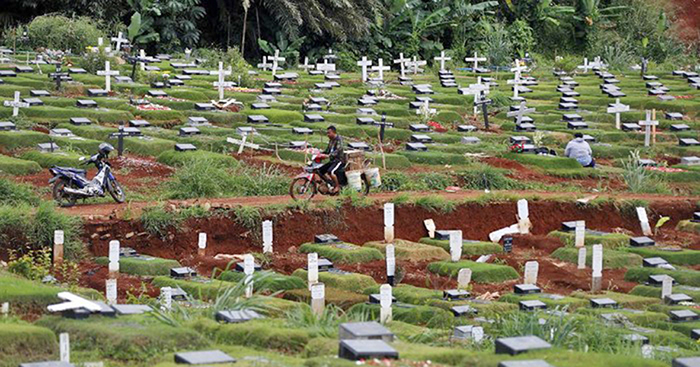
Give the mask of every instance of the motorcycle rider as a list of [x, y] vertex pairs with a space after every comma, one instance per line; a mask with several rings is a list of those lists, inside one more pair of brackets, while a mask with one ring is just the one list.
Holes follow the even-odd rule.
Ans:
[[338, 134], [335, 126], [332, 125], [327, 128], [327, 134], [329, 141], [327, 148], [324, 150], [323, 154], [327, 155], [329, 159], [329, 162], [323, 165], [320, 169], [320, 173], [333, 181], [334, 185], [333, 189], [331, 191], [332, 195], [338, 193], [340, 189], [339, 179], [336, 173], [339, 168], [346, 163], [345, 160], [343, 138]]

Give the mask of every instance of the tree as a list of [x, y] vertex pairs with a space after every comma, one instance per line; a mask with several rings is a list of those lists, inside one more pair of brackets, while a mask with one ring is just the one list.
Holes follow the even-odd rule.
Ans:
[[154, 38], [142, 39], [142, 43], [158, 43], [153, 47], [160, 50], [170, 50], [182, 47], [194, 47], [199, 41], [201, 32], [197, 26], [196, 21], [204, 17], [205, 11], [203, 7], [199, 6], [201, 0], [127, 0], [133, 11], [141, 15], [141, 26], [143, 34], [154, 35]]

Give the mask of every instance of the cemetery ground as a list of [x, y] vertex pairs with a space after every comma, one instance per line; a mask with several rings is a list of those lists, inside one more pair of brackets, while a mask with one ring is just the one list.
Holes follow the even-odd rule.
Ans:
[[[0, 120], [13, 123], [0, 134], [0, 257], [6, 265], [0, 268], [0, 367], [30, 362], [68, 360], [76, 365], [133, 366], [172, 366], [194, 357], [186, 352], [218, 350], [236, 359], [236, 366], [352, 366], [359, 357], [369, 365], [410, 366], [525, 366], [512, 361], [543, 360], [526, 366], [671, 366], [697, 366], [683, 358], [700, 356], [700, 310], [700, 166], [696, 165], [700, 105], [697, 76], [668, 70], [649, 70], [659, 81], [645, 80], [636, 70], [616, 71], [613, 79], [585, 68], [558, 75], [544, 67], [479, 75], [450, 63], [455, 83], [470, 88], [442, 87], [437, 68], [406, 74], [414, 84], [400, 83], [396, 72], [380, 69], [384, 82], [363, 82], [361, 73], [341, 72], [339, 78], [302, 72], [259, 70], [245, 89], [231, 84], [221, 91], [230, 104], [218, 110], [220, 68], [165, 59], [149, 61], [150, 73], [137, 67], [136, 83], [109, 74], [130, 75], [132, 66], [115, 62], [101, 74], [72, 72], [59, 91], [48, 77], [55, 66], [33, 64], [31, 72], [16, 72], [16, 64], [0, 64], [0, 98], [9, 102], [39, 94], [39, 99], [0, 108]], [[382, 171], [382, 183], [365, 198], [347, 189], [338, 196], [295, 202], [288, 197], [289, 183], [313, 153], [303, 147], [325, 148], [328, 124], [357, 147]], [[122, 124], [135, 130], [123, 140], [124, 156], [111, 158], [114, 174], [127, 192], [127, 203], [117, 205], [108, 198], [91, 199], [67, 209], [52, 206], [48, 166], [77, 166], [79, 156], [94, 154], [101, 141], [119, 145], [113, 135]], [[574, 130], [586, 133], [599, 167], [590, 170], [561, 155]], [[474, 98], [490, 83], [489, 128], [473, 108]], [[618, 130], [611, 103], [628, 105]], [[512, 80], [527, 105], [512, 101]], [[644, 122], [659, 121], [653, 133], [644, 134]], [[558, 156], [534, 154], [534, 148], [557, 150]], [[180, 82], [164, 87], [164, 71]], [[378, 141], [382, 121], [388, 123], [383, 144]], [[36, 149], [51, 142], [60, 149]], [[213, 352], [205, 356], [228, 360]], [[536, 110], [518, 115], [524, 107]], [[530, 340], [508, 338], [532, 335]]]

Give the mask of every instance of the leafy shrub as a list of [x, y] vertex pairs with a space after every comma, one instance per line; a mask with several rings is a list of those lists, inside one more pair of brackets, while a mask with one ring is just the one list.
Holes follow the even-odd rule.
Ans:
[[177, 228], [182, 221], [181, 217], [165, 209], [163, 205], [145, 208], [144, 208], [141, 215], [140, 220], [145, 230], [152, 235], [156, 236], [163, 239], [168, 235], [170, 229]]
[[98, 28], [94, 21], [87, 17], [70, 18], [59, 15], [46, 15], [34, 18], [28, 25], [29, 46], [33, 48], [38, 48], [45, 47], [50, 49], [65, 50], [72, 50], [73, 53], [81, 53], [89, 46], [94, 45], [99, 37], [105, 37], [104, 33]]
[[631, 192], [638, 193], [669, 193], [670, 191], [667, 183], [662, 181], [659, 175], [655, 175], [652, 171], [648, 170], [639, 163], [640, 157], [640, 152], [637, 150], [631, 152], [629, 158], [622, 162], [622, 166], [624, 170], [622, 174], [623, 179]]
[[77, 66], [85, 69], [88, 73], [93, 74], [97, 74], [97, 71], [104, 69], [106, 61], [112, 61], [111, 66], [113, 69], [117, 65], [112, 58], [105, 54], [103, 48], [98, 52], [87, 52], [84, 56], [78, 57], [75, 61]]
[[34, 193], [32, 188], [28, 185], [15, 183], [5, 178], [0, 178], [0, 205], [14, 205], [12, 206], [23, 204], [34, 205], [38, 205], [39, 201], [39, 197]]
[[240, 82], [240, 86], [247, 87], [253, 86], [253, 81], [248, 72], [252, 67], [243, 57], [237, 47], [231, 47], [225, 51], [217, 49], [210, 49], [200, 48], [195, 51], [197, 56], [206, 60], [201, 66], [209, 68], [218, 68], [218, 62], [224, 62], [224, 69], [231, 65], [232, 71], [231, 78], [235, 81]]
[[477, 167], [462, 171], [457, 172], [456, 174], [462, 181], [462, 187], [466, 189], [475, 190], [507, 190], [515, 188], [516, 182], [504, 176], [503, 170], [502, 170], [486, 165], [478, 165]]

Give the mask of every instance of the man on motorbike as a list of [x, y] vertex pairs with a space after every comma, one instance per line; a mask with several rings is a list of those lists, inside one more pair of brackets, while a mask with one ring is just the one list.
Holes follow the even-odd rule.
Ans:
[[338, 169], [346, 163], [345, 160], [343, 141], [342, 137], [338, 134], [335, 126], [332, 125], [327, 128], [327, 135], [329, 139], [329, 143], [323, 154], [328, 156], [329, 162], [323, 165], [320, 169], [320, 173], [333, 181], [334, 187], [331, 192], [334, 194], [339, 192], [340, 188], [339, 180], [336, 173]]

